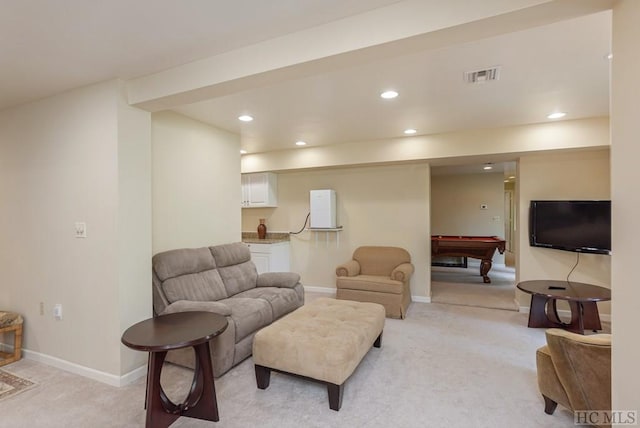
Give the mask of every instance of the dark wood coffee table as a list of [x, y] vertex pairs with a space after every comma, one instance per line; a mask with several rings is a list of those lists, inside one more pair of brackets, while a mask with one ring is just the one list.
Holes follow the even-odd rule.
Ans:
[[[137, 323], [126, 330], [121, 339], [123, 344], [133, 349], [149, 352], [149, 360], [145, 406], [147, 410], [145, 427], [167, 427], [182, 416], [214, 421], [219, 420], [210, 352], [209, 341], [227, 329], [228, 322], [224, 316], [207, 312], [183, 312], [160, 316]], [[168, 351], [193, 346], [196, 356], [194, 378], [188, 395], [183, 403], [175, 404], [167, 397], [160, 383], [162, 366]]]
[[[583, 334], [585, 329], [595, 330], [601, 330], [602, 328], [596, 302], [611, 300], [611, 290], [606, 288], [590, 284], [568, 281], [544, 280], [534, 280], [518, 283], [517, 288], [532, 295], [529, 316], [528, 327], [535, 328], [562, 328], [576, 333]], [[571, 312], [571, 319], [569, 323], [563, 322], [557, 314], [557, 300], [564, 300], [568, 302]]]

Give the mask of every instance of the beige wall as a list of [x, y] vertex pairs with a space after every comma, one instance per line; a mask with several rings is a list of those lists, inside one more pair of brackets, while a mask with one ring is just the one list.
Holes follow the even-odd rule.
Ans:
[[[125, 106], [120, 82], [111, 81], [78, 89], [0, 112], [0, 197], [3, 207], [0, 211], [0, 269], [2, 273], [2, 293], [7, 308], [21, 313], [25, 319], [24, 348], [33, 355], [62, 360], [117, 377], [123, 372], [123, 358], [127, 367], [135, 357], [122, 357], [120, 341], [123, 321], [131, 317], [121, 313], [150, 306], [150, 261], [144, 258], [150, 247], [149, 188], [137, 184], [150, 180], [148, 163], [150, 114]], [[122, 267], [119, 253], [121, 244], [129, 246], [127, 253], [139, 262]], [[74, 238], [76, 221], [86, 222], [88, 238]], [[58, 303], [63, 304], [63, 320], [54, 320], [51, 308]], [[137, 230], [133, 236], [127, 236], [121, 226], [131, 227], [134, 222]], [[119, 115], [127, 116], [127, 125], [118, 126]], [[121, 284], [123, 288], [139, 287], [120, 296]], [[44, 316], [39, 313], [40, 301], [45, 305]], [[138, 154], [131, 159], [125, 154], [129, 150]], [[129, 214], [142, 209], [142, 215]], [[128, 142], [134, 143], [136, 148], [129, 148]], [[149, 310], [136, 315], [145, 316]]]
[[[121, 86], [121, 96], [117, 99], [118, 108], [118, 249], [119, 278], [118, 301], [120, 324], [119, 332], [115, 340], [119, 341], [122, 333], [130, 326], [152, 315], [150, 283], [151, 279], [150, 264], [151, 252], [151, 115], [147, 112], [127, 105]], [[146, 361], [147, 357], [144, 353], [132, 350], [120, 344], [121, 359], [120, 374], [123, 375], [140, 366]]]
[[240, 206], [241, 202], [239, 136], [172, 112], [153, 113], [152, 129], [153, 151], [153, 253], [178, 248], [207, 246], [240, 240]]
[[[442, 175], [431, 176], [431, 229], [432, 235], [464, 235], [495, 236], [504, 237], [504, 173], [481, 173], [479, 174]], [[495, 252], [493, 263], [504, 263], [504, 255]], [[480, 209], [480, 204], [487, 204], [487, 209]]]
[[[519, 162], [518, 179], [519, 204], [518, 208], [519, 240], [519, 249], [517, 253], [517, 271], [518, 281], [541, 279], [565, 279], [576, 262], [578, 253], [529, 246], [528, 227], [529, 204], [531, 200], [551, 200], [610, 199], [610, 171], [608, 150], [562, 153], [534, 155], [522, 157]], [[571, 280], [599, 285], [611, 288], [611, 255], [580, 254], [580, 262], [570, 277]], [[517, 296], [520, 306], [529, 307], [529, 295], [519, 292]], [[610, 313], [610, 306], [608, 302], [598, 303], [601, 313]]]
[[637, 188], [640, 178], [638, 138], [640, 134], [640, 117], [638, 76], [640, 72], [640, 57], [638, 53], [638, 41], [640, 37], [640, 2], [633, 0], [622, 0], [615, 3], [613, 14], [613, 51], [611, 99], [612, 127], [611, 167], [612, 171], [612, 221], [613, 225], [612, 244], [613, 319], [612, 378], [613, 390], [612, 409], [634, 409], [640, 412], [640, 396], [637, 391], [640, 383], [640, 375], [637, 367], [640, 360], [640, 345], [637, 328], [639, 321], [638, 305], [640, 301], [640, 288], [638, 283], [637, 254], [637, 243], [640, 239], [638, 216], [640, 209], [640, 194]]
[[354, 250], [360, 245], [383, 245], [404, 247], [409, 251], [416, 268], [411, 284], [412, 294], [424, 298], [429, 297], [429, 235], [429, 166], [425, 164], [344, 168], [278, 174], [278, 208], [242, 209], [242, 227], [244, 231], [255, 231], [260, 218], [265, 218], [269, 231], [299, 231], [309, 210], [309, 191], [313, 189], [335, 189], [337, 196], [337, 221], [345, 229], [339, 233], [305, 232], [291, 237], [291, 252], [292, 270], [301, 273], [303, 285], [335, 288], [335, 269], [337, 265], [350, 259]]

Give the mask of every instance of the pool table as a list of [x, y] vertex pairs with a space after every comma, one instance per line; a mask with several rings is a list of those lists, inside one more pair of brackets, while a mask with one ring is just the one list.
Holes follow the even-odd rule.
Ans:
[[469, 257], [481, 260], [480, 270], [480, 274], [483, 278], [484, 283], [490, 283], [491, 279], [489, 278], [488, 273], [492, 266], [492, 259], [496, 249], [502, 254], [505, 252], [505, 241], [496, 236], [457, 236], [435, 235], [431, 237], [431, 253], [432, 257], [441, 256], [446, 256]]

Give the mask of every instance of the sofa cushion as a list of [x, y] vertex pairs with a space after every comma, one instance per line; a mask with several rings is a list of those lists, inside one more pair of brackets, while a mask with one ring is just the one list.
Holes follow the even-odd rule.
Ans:
[[233, 297], [243, 297], [257, 299], [262, 299], [268, 302], [271, 307], [274, 320], [277, 319], [301, 306], [303, 302], [301, 302], [298, 294], [293, 288], [265, 287], [259, 287], [245, 291]]
[[229, 297], [246, 290], [256, 287], [256, 283], [258, 274], [255, 266], [251, 260], [240, 264], [223, 267], [218, 269], [219, 272]]
[[223, 267], [240, 264], [251, 260], [251, 255], [249, 247], [245, 244], [241, 242], [226, 244], [209, 247], [210, 252], [215, 259], [216, 265], [218, 267]]
[[354, 290], [373, 291], [384, 293], [401, 294], [403, 290], [403, 283], [386, 277], [369, 275], [360, 275], [353, 277], [337, 277], [336, 284], [337, 288], [341, 288]]
[[154, 255], [152, 259], [153, 268], [156, 274], [161, 281], [187, 274], [197, 273], [216, 268], [216, 263], [209, 249], [205, 248], [181, 249], [171, 250]]
[[203, 311], [215, 313], [223, 316], [227, 316], [231, 315], [231, 309], [223, 303], [215, 301], [193, 301], [179, 300], [167, 306], [163, 312], [158, 315], [162, 315], [180, 312], [199, 311]]
[[237, 343], [248, 335], [253, 333], [257, 330], [271, 323], [274, 319], [272, 313], [271, 306], [266, 300], [260, 299], [234, 297], [219, 301], [231, 309], [231, 317], [234, 322], [236, 335], [235, 339], [235, 343]]
[[258, 275], [256, 285], [258, 287], [280, 287], [293, 288], [299, 283], [300, 279], [300, 275], [296, 273], [290, 272], [266, 272]]
[[216, 269], [196, 273], [183, 275], [168, 279], [162, 283], [162, 288], [168, 301], [171, 303], [181, 300], [196, 301], [214, 301], [226, 298], [227, 294], [225, 287], [219, 273]]

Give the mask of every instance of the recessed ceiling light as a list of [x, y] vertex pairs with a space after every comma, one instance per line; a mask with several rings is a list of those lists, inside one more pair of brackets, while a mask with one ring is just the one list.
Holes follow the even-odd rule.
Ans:
[[249, 122], [253, 120], [253, 117], [249, 115], [242, 115], [238, 117], [239, 120], [245, 122]]
[[380, 96], [381, 97], [385, 99], [392, 99], [397, 97], [398, 96], [398, 92], [392, 90], [388, 90], [381, 93]]
[[489, 170], [493, 169], [493, 167], [491, 163], [488, 163], [484, 165], [483, 169], [485, 170]]
[[241, 149], [240, 152], [240, 154], [247, 154], [247, 151], [243, 149]]
[[404, 134], [409, 135], [416, 134], [417, 130], [415, 129], [410, 128], [405, 130], [404, 129]]
[[515, 179], [515, 176], [509, 176], [508, 179]]
[[306, 142], [302, 141], [297, 141], [295, 144], [298, 146], [303, 146], [307, 144]]
[[566, 112], [554, 112], [556, 113], [552, 113], [547, 116], [548, 119], [558, 119], [563, 117], [566, 116]]

